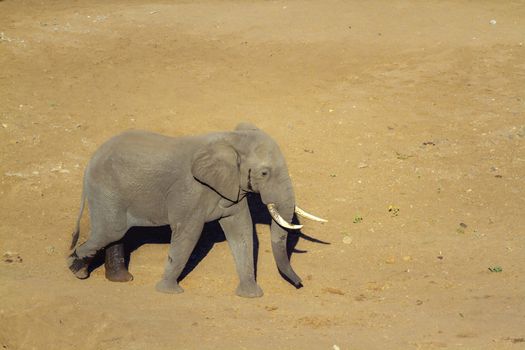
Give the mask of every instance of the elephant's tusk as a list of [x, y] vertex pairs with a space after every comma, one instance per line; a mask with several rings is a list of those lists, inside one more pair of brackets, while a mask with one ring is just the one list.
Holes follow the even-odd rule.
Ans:
[[304, 225], [296, 225], [288, 223], [284, 218], [280, 215], [275, 207], [275, 204], [271, 203], [267, 205], [270, 214], [275, 221], [281, 226], [285, 228], [297, 230], [297, 229], [301, 229]]
[[323, 219], [315, 216], [305, 211], [297, 206], [295, 208], [295, 213], [298, 215], [311, 220], [319, 222], [329, 222], [325, 219]]

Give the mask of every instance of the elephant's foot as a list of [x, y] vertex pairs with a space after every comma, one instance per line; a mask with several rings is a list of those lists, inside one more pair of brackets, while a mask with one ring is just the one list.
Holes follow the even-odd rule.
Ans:
[[156, 286], [156, 290], [159, 292], [172, 294], [176, 294], [183, 293], [184, 291], [182, 287], [175, 281], [177, 280], [173, 281], [174, 282], [164, 279], [162, 279], [162, 280], [158, 282]]
[[125, 258], [124, 247], [122, 243], [117, 243], [107, 247], [105, 253], [105, 275], [108, 280], [115, 282], [127, 282], [133, 280], [133, 276], [128, 271], [125, 264]]
[[71, 255], [69, 255], [67, 259], [67, 263], [69, 268], [77, 278], [81, 279], [85, 279], [89, 277], [89, 273], [88, 269], [91, 258], [79, 258], [75, 250]]
[[125, 269], [111, 270], [106, 269], [105, 273], [105, 277], [110, 281], [115, 282], [125, 282], [132, 281], [134, 276]]
[[254, 298], [261, 297], [263, 296], [263, 292], [262, 290], [257, 283], [244, 284], [240, 283], [236, 290], [236, 295], [241, 296], [239, 297]]

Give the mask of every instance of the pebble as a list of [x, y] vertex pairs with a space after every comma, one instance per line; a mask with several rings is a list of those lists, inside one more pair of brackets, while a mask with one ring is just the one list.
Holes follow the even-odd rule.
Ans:
[[27, 177], [26, 175], [20, 172], [6, 172], [3, 174], [7, 177]]
[[343, 243], [346, 244], [351, 244], [352, 242], [352, 238], [350, 236], [346, 236], [346, 234], [343, 238]]
[[50, 169], [51, 172], [65, 173], [69, 173], [71, 172], [67, 169], [63, 168], [63, 164], [61, 162], [59, 165]]
[[324, 288], [323, 291], [332, 294], [341, 295], [345, 295], [345, 293], [339, 289], [335, 288], [327, 287], [328, 288]]
[[4, 262], [9, 263], [21, 263], [23, 260], [19, 254], [19, 253], [8, 251], [7, 251], [3, 254], [3, 258]]
[[494, 19], [492, 19], [488, 22], [492, 25], [494, 25], [498, 22]]

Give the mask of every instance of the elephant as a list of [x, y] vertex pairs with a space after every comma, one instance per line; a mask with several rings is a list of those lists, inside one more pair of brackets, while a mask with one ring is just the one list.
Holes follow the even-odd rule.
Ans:
[[[178, 279], [200, 237], [205, 223], [218, 220], [233, 255], [239, 280], [236, 294], [242, 297], [260, 297], [264, 293], [255, 280], [253, 242], [253, 226], [247, 198], [247, 193], [259, 193], [271, 216], [271, 244], [274, 258], [279, 271], [296, 287], [302, 286], [301, 279], [292, 268], [287, 251], [288, 230], [299, 230], [303, 225], [291, 223], [294, 213], [316, 221], [327, 222], [295, 206], [295, 195], [284, 157], [277, 143], [266, 133], [250, 123], [240, 123], [234, 131], [218, 132], [195, 136], [170, 137], [145, 131], [131, 130], [113, 137], [100, 146], [89, 161], [84, 174], [80, 209], [67, 261], [68, 267], [78, 279], [89, 278], [88, 267], [96, 252], [105, 248], [106, 278], [112, 281], [126, 282], [133, 278], [124, 263], [123, 244], [118, 242], [131, 227], [170, 225], [172, 233], [164, 275], [156, 285], [156, 291], [168, 293], [183, 293]], [[89, 207], [91, 231], [86, 242], [77, 246], [80, 232], [80, 222], [86, 200]]]

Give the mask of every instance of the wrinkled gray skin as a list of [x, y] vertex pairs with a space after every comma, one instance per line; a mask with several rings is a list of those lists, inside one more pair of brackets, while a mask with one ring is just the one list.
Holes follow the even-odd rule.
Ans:
[[[79, 279], [88, 277], [87, 269], [90, 261], [97, 251], [122, 238], [128, 229], [134, 226], [157, 226], [169, 224], [173, 231], [164, 275], [156, 287], [159, 292], [174, 293], [184, 292], [177, 280], [188, 260], [201, 234], [204, 223], [218, 219], [233, 254], [240, 281], [236, 291], [237, 295], [245, 297], [259, 297], [264, 294], [255, 280], [253, 248], [253, 227], [246, 196], [247, 192], [260, 193], [263, 204], [274, 203], [281, 216], [288, 222], [292, 221], [295, 204], [294, 193], [285, 160], [278, 146], [272, 138], [251, 124], [242, 123], [232, 132], [213, 133], [200, 136], [174, 138], [142, 131], [129, 131], [114, 137], [101, 146], [94, 155], [85, 170], [82, 206], [86, 197], [90, 209], [91, 231], [89, 238], [85, 243], [75, 248], [79, 233], [78, 226], [73, 238], [72, 253], [67, 260], [70, 268]], [[296, 286], [301, 285], [301, 280], [291, 267], [286, 248], [287, 231], [272, 220], [271, 227], [272, 250], [278, 269]]]

